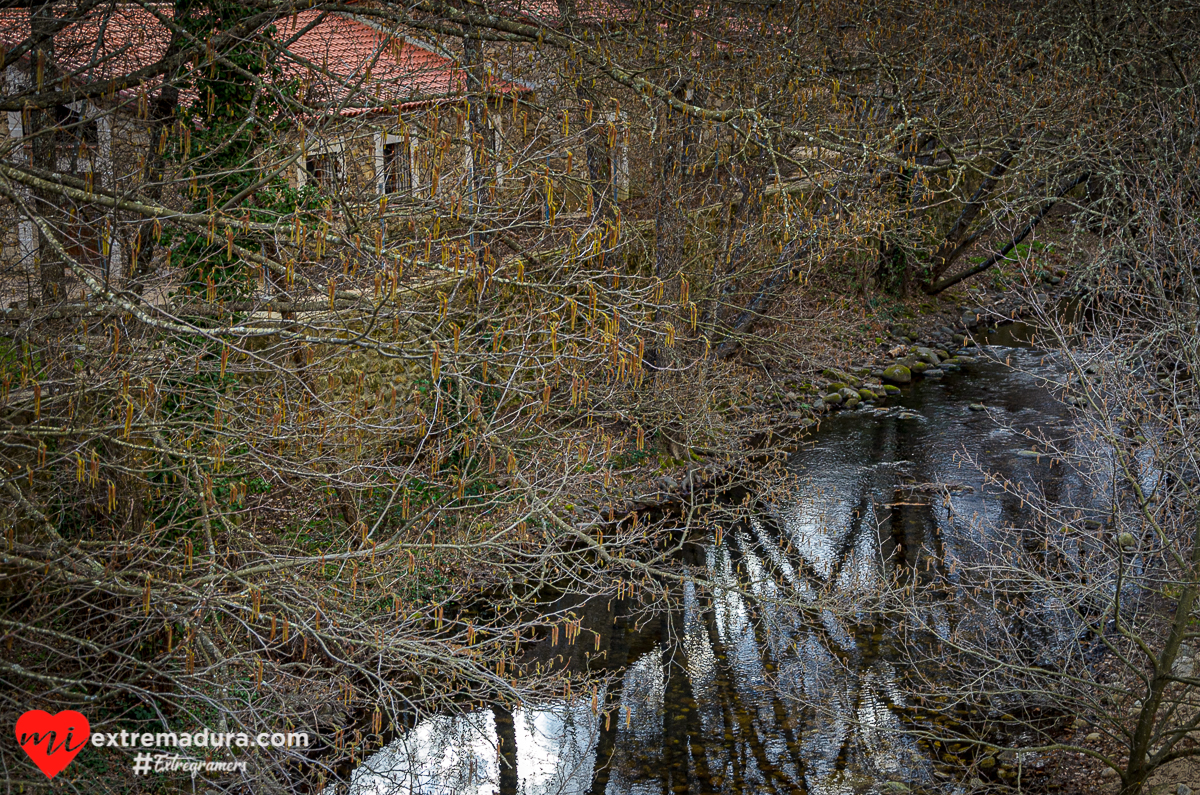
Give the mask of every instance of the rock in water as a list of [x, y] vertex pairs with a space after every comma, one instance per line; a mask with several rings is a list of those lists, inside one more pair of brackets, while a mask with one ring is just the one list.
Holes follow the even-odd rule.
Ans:
[[925, 370], [923, 374], [925, 378], [939, 379], [943, 377], [945, 373], [941, 368], [932, 367]]
[[909, 384], [912, 379], [911, 371], [903, 365], [896, 364], [886, 368], [883, 372], [883, 379], [893, 384]]

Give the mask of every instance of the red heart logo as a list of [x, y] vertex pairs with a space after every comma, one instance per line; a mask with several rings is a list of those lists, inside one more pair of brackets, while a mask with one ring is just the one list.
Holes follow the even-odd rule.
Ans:
[[86, 717], [77, 711], [65, 710], [53, 715], [41, 710], [31, 710], [24, 713], [16, 722], [16, 735], [18, 743], [47, 777], [52, 778], [64, 769], [87, 743], [90, 733], [90, 725]]

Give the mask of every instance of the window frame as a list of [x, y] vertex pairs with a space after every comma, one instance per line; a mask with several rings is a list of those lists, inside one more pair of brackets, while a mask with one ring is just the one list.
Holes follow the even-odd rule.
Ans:
[[[415, 196], [418, 188], [418, 170], [415, 163], [415, 154], [417, 143], [416, 136], [387, 132], [376, 132], [375, 153], [376, 191], [378, 196]], [[393, 176], [388, 169], [387, 151], [389, 147], [400, 145], [401, 148], [407, 139], [408, 145], [408, 186], [406, 190], [389, 190], [389, 182]]]
[[328, 158], [334, 166], [336, 188], [341, 188], [345, 186], [347, 178], [344, 144], [340, 142], [331, 142], [310, 139], [301, 150], [301, 156], [297, 166], [297, 188], [305, 188], [311, 181], [318, 191], [324, 194], [333, 193], [337, 190], [331, 190], [308, 169], [310, 161], [317, 158]]

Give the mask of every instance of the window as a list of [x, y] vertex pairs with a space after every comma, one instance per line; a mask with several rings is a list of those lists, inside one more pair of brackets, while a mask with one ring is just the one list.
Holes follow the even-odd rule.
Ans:
[[407, 194], [411, 192], [412, 186], [412, 165], [410, 148], [408, 142], [402, 140], [389, 142], [383, 145], [383, 167], [382, 190], [383, 194]]
[[65, 148], [95, 147], [98, 141], [98, 126], [95, 119], [85, 120], [81, 112], [66, 105], [55, 106], [53, 113], [55, 126], [54, 138], [56, 145]]
[[101, 226], [100, 220], [84, 209], [77, 214], [73, 214], [72, 221], [63, 231], [63, 247], [70, 257], [81, 264], [102, 267], [106, 264], [102, 253]]
[[311, 184], [319, 190], [326, 193], [333, 192], [342, 183], [342, 167], [340, 153], [329, 152], [310, 154], [306, 157], [304, 169], [307, 183]]

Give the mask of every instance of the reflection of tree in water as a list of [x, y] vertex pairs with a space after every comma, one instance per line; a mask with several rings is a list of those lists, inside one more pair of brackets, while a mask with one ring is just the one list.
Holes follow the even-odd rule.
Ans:
[[[919, 692], [925, 671], [913, 669], [913, 659], [937, 660], [940, 641], [966, 631], [982, 637], [1009, 628], [1006, 617], [968, 610], [963, 562], [986, 556], [998, 529], [1029, 525], [1021, 503], [985, 488], [975, 464], [955, 455], [962, 447], [963, 424], [897, 420], [839, 425], [822, 431], [820, 445], [804, 456], [804, 482], [763, 513], [726, 524], [722, 541], [692, 560], [717, 587], [708, 592], [688, 585], [674, 594], [682, 608], [639, 625], [631, 624], [622, 601], [594, 609], [589, 622], [607, 647], [606, 669], [623, 672], [615, 685], [616, 701], [598, 697], [598, 715], [587, 698], [564, 704], [483, 713], [483, 727], [446, 734], [475, 746], [442, 758], [440, 788], [397, 790], [417, 792], [629, 795], [680, 793], [879, 793], [882, 781], [932, 784], [935, 763], [913, 738], [923, 729], [904, 693]], [[1048, 497], [1085, 501], [1090, 495], [1062, 471], [1047, 474], [1011, 454], [1015, 442], [991, 425], [974, 429], [973, 446], [1006, 457], [977, 462], [1038, 483]], [[943, 585], [923, 603], [925, 636], [918, 639], [885, 616], [880, 595], [933, 571]], [[1025, 631], [1044, 633], [1048, 652], [1071, 640], [1073, 629], [1059, 620], [1052, 594], [1028, 594], [1038, 608], [1029, 612]], [[550, 646], [542, 651], [575, 668], [582, 657]], [[1068, 547], [1063, 566], [1079, 568], [1086, 549]], [[970, 484], [957, 490], [933, 489], [933, 482]]]

